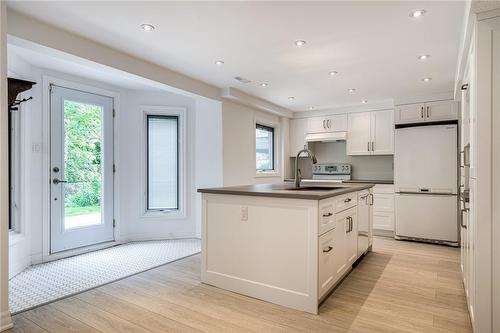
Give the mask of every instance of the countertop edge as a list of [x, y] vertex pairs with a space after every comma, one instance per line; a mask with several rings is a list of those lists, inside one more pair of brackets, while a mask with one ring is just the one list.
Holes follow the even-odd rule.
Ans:
[[226, 188], [206, 188], [198, 189], [197, 192], [210, 194], [233, 195], [247, 196], [266, 197], [293, 199], [316, 200], [322, 200], [349, 193], [354, 192], [360, 191], [371, 188], [375, 185], [372, 183], [368, 184], [364, 184], [354, 185], [350, 187], [347, 187], [344, 189], [332, 191], [331, 193], [317, 194], [296, 193], [276, 192], [268, 192], [237, 189], [236, 188], [232, 189], [230, 187]]

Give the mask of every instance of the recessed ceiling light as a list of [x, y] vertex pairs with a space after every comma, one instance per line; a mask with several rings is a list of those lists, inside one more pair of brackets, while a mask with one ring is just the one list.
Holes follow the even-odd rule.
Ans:
[[349, 93], [353, 93], [357, 90], [355, 88], [351, 88], [349, 89], [348, 90]]
[[422, 81], [427, 82], [431, 81], [433, 79], [429, 77], [425, 77], [427, 78], [423, 78]]
[[306, 43], [306, 41], [302, 40], [297, 40], [296, 39], [295, 44], [297, 47], [301, 47], [305, 45]]
[[336, 71], [330, 71], [329, 74], [330, 76], [334, 76], [338, 74], [338, 72]]
[[426, 54], [418, 56], [418, 59], [421, 60], [425, 60], [429, 58], [430, 56], [429, 54]]
[[268, 85], [268, 83], [261, 83], [260, 86], [263, 87], [267, 87]]
[[296, 98], [294, 96], [290, 96], [289, 95], [288, 100], [292, 101]]
[[426, 12], [427, 11], [423, 9], [419, 9], [419, 10], [412, 11], [409, 15], [410, 17], [415, 18], [423, 16]]
[[153, 25], [149, 24], [141, 24], [141, 28], [146, 31], [151, 31], [155, 29], [155, 27]]
[[311, 106], [310, 105], [309, 110], [313, 110], [316, 108], [313, 106]]
[[215, 64], [220, 66], [221, 65], [225, 64], [223, 63], [225, 62], [221, 60], [217, 60], [216, 62], [215, 60]]
[[362, 100], [361, 103], [363, 104], [365, 104], [369, 101], [365, 100]]

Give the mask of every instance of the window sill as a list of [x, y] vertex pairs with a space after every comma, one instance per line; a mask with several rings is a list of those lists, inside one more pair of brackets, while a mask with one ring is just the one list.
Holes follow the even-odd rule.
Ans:
[[255, 177], [258, 178], [276, 177], [280, 177], [280, 173], [276, 171], [264, 171], [260, 172], [257, 172]]
[[186, 216], [183, 211], [179, 210], [162, 211], [148, 210], [149, 211], [145, 211], [142, 215], [143, 218], [154, 219], [181, 219], [186, 218]]

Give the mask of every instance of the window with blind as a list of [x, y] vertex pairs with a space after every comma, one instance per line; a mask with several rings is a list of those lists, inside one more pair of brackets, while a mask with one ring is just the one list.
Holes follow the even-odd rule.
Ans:
[[272, 127], [256, 124], [256, 168], [257, 172], [263, 172], [274, 171], [275, 166], [274, 145], [274, 135], [275, 129]]
[[153, 115], [147, 115], [147, 210], [164, 211], [179, 209], [179, 116]]

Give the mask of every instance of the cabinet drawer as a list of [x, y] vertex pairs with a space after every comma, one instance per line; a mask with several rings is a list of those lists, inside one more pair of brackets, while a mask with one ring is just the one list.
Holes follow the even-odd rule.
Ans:
[[374, 199], [373, 208], [374, 212], [394, 212], [394, 194], [374, 194]]
[[357, 192], [353, 192], [345, 195], [339, 196], [336, 201], [335, 210], [336, 213], [355, 206], [357, 205]]
[[381, 230], [394, 231], [394, 213], [388, 212], [374, 212], [373, 217], [373, 229]]
[[322, 204], [320, 204], [319, 213], [319, 226], [318, 232], [319, 230], [319, 235], [321, 235], [335, 227], [335, 203], [336, 202], [332, 201], [330, 203]]
[[335, 256], [338, 256], [337, 249], [337, 245], [334, 241], [334, 231], [336, 230], [332, 230], [319, 237], [318, 244], [318, 262], [319, 266], [318, 283], [318, 298], [320, 298], [333, 286], [336, 281], [336, 274], [334, 262]]

